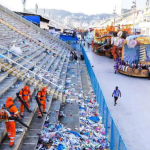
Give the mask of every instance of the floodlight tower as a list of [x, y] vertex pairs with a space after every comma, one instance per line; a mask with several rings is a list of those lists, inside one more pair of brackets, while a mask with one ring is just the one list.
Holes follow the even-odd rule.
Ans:
[[149, 7], [149, 0], [146, 0], [146, 11], [148, 11]]
[[43, 18], [45, 14], [45, 8], [43, 11]]
[[114, 21], [114, 27], [115, 25], [115, 17], [117, 13], [116, 12], [116, 5], [114, 10], [113, 8]]
[[25, 12], [25, 10], [26, 0], [22, 0], [23, 8], [23, 12]]
[[133, 32], [134, 34], [134, 30], [135, 18], [136, 6], [136, 0], [133, 1], [133, 6], [132, 4], [131, 8], [134, 12], [133, 25]]
[[35, 7], [35, 12], [37, 15], [38, 8], [38, 4], [36, 4]]

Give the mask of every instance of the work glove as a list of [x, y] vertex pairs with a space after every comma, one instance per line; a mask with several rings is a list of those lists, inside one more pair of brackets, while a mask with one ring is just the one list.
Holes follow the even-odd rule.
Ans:
[[33, 111], [29, 109], [29, 113], [31, 113]]

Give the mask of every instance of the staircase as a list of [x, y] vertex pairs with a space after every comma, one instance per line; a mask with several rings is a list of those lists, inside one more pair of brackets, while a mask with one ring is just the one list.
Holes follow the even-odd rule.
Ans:
[[[38, 32], [24, 23], [10, 15], [6, 13], [0, 9], [0, 52], [2, 57], [0, 57], [0, 105], [4, 104], [8, 96], [13, 97], [15, 105], [19, 108], [20, 104], [16, 97], [16, 93], [22, 89], [27, 83], [31, 91], [33, 99], [32, 101], [29, 101], [32, 113], [25, 112], [25, 116], [23, 120], [30, 128], [29, 130], [18, 123], [16, 123], [16, 129], [20, 128], [24, 131], [16, 133], [15, 144], [12, 148], [8, 147], [9, 140], [7, 139], [5, 127], [4, 123], [0, 123], [0, 150], [16, 150], [20, 148], [25, 150], [28, 146], [30, 149], [34, 149], [37, 144], [40, 132], [43, 126], [47, 116], [48, 117], [53, 105], [57, 100], [58, 109], [61, 103], [65, 98], [62, 93], [62, 88], [58, 87], [60, 83], [64, 84], [65, 74], [67, 70], [69, 56], [70, 52], [62, 43], [60, 44], [52, 39], [47, 38], [46, 36]], [[48, 114], [44, 115], [44, 117], [40, 120], [37, 118], [38, 114], [38, 106], [34, 98], [36, 92], [45, 85], [48, 91], [49, 97], [50, 102], [47, 102], [47, 110]], [[19, 56], [14, 53], [9, 53], [8, 50], [14, 45], [20, 48], [23, 54]], [[27, 142], [31, 140], [33, 142]]]

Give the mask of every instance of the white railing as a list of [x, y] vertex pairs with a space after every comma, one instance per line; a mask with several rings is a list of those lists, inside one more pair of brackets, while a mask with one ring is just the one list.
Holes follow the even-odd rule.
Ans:
[[[37, 83], [35, 77], [31, 78], [28, 78], [25, 73], [25, 75], [22, 75], [20, 72], [22, 78], [23, 77], [24, 79], [28, 79], [28, 80], [33, 82], [36, 89], [37, 88], [37, 84], [41, 89], [43, 86]], [[11, 71], [12, 72], [18, 74], [18, 72], [14, 70], [13, 69], [6, 66], [2, 64], [0, 64], [0, 70], [2, 66], [7, 69], [8, 69], [7, 72]], [[47, 90], [49, 89], [46, 90], [49, 92], [50, 95], [50, 93], [55, 95], [57, 96], [59, 95], [55, 94], [55, 90], [54, 92], [51, 92], [51, 90]]]
[[59, 86], [56, 84], [50, 81], [43, 77], [38, 75], [38, 74], [33, 71], [30, 70], [22, 65], [18, 63], [6, 56], [2, 54], [0, 54], [2, 56], [6, 59], [9, 60], [9, 61], [14, 63], [24, 69], [28, 71], [26, 72], [29, 72], [33, 74], [35, 75], [33, 76], [39, 76], [37, 77], [41, 78], [49, 83], [54, 85], [60, 89], [61, 89], [60, 86]]
[[[39, 72], [41, 70], [46, 73], [47, 73], [47, 71], [43, 69], [41, 68], [43, 67], [35, 66], [35, 64], [30, 61], [26, 60], [25, 58], [20, 56], [13, 52], [9, 50], [4, 47], [3, 48], [0, 44], [0, 48], [5, 49], [7, 52], [8, 54], [10, 52], [15, 55], [21, 59], [22, 59], [28, 63], [32, 64], [33, 65], [37, 68], [39, 69]], [[66, 82], [61, 79], [55, 76], [51, 73], [49, 73], [47, 74], [52, 75], [57, 79], [63, 82]], [[18, 62], [14, 61], [15, 62], [17, 63]], [[1, 56], [1, 52], [0, 54]]]
[[8, 14], [19, 20], [25, 24], [28, 25], [39, 32], [48, 37], [53, 39], [55, 41], [64, 46], [70, 50], [73, 50], [73, 48], [68, 44], [57, 38], [53, 36], [49, 33], [42, 29], [32, 23], [33, 22], [28, 21], [12, 11], [1, 5], [0, 4], [0, 9], [7, 13]]

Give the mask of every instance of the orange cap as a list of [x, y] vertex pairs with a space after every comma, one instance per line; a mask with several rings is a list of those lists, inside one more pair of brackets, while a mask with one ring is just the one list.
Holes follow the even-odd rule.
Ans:
[[13, 99], [12, 97], [8, 97], [6, 101], [6, 107], [10, 107], [9, 106], [14, 104]]
[[46, 92], [46, 87], [43, 87], [42, 90]]
[[29, 90], [29, 87], [26, 85], [24, 88], [24, 90]]

